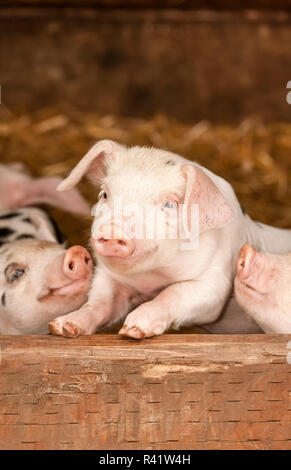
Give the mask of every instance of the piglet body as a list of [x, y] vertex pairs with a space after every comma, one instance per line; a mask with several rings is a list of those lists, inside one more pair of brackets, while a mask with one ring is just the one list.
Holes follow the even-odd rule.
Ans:
[[[94, 146], [72, 171], [68, 178], [59, 186], [60, 191], [70, 189], [85, 175], [95, 184], [101, 187], [91, 234], [91, 244], [95, 252], [98, 266], [93, 281], [88, 303], [78, 311], [58, 318], [50, 324], [50, 331], [55, 334], [69, 336], [93, 333], [103, 327], [126, 318], [120, 333], [138, 339], [161, 334], [171, 327], [177, 328], [190, 324], [207, 325], [209, 332], [213, 326], [216, 332], [254, 332], [261, 329], [239, 308], [235, 316], [224, 312], [233, 291], [235, 272], [235, 263], [240, 247], [245, 243], [251, 243], [257, 248], [282, 253], [291, 248], [291, 232], [260, 225], [252, 221], [243, 211], [230, 184], [210, 171], [175, 154], [161, 150], [136, 147], [128, 148], [111, 141], [101, 141]], [[156, 225], [162, 230], [163, 236], [149, 235], [146, 229], [140, 237], [132, 227], [139, 224], [147, 229]], [[138, 204], [138, 210], [132, 218], [123, 209]], [[167, 236], [175, 225], [173, 221], [179, 222], [178, 236]], [[192, 218], [192, 207], [199, 209]], [[151, 207], [144, 217], [145, 208]]]

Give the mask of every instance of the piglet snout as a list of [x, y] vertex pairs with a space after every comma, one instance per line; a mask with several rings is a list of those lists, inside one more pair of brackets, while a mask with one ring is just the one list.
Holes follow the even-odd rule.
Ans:
[[87, 278], [91, 272], [92, 268], [92, 260], [90, 255], [88, 251], [84, 247], [76, 245], [68, 249], [64, 257], [63, 264], [63, 273], [69, 278], [73, 280]]
[[134, 242], [130, 238], [126, 237], [121, 228], [112, 224], [100, 227], [99, 232], [99, 238], [93, 238], [93, 245], [97, 253], [102, 256], [109, 257], [117, 257], [126, 258], [130, 256], [134, 251], [135, 247]]
[[253, 247], [249, 245], [246, 244], [241, 247], [237, 260], [236, 265], [237, 274], [240, 279], [242, 281], [248, 278], [250, 275], [252, 263], [255, 257], [256, 253]]

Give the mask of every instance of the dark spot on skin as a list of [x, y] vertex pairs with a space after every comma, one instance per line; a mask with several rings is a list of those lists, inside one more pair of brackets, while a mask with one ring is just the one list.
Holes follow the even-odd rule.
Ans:
[[25, 223], [33, 224], [32, 220], [28, 217], [27, 217], [23, 219], [22, 218], [22, 222], [27, 222]]
[[2, 215], [0, 215], [0, 220], [6, 220], [11, 219], [17, 217], [21, 215], [19, 212], [10, 212], [10, 213]]
[[50, 216], [48, 216], [51, 223], [54, 229], [57, 240], [60, 244], [64, 243], [66, 241], [64, 236], [60, 230], [55, 220]]
[[175, 165], [175, 162], [173, 160], [169, 160], [165, 162], [166, 165], [173, 166]]
[[6, 293], [3, 293], [1, 298], [1, 302], [2, 306], [4, 306], [5, 308], [6, 304]]
[[3, 227], [5, 228], [0, 228], [0, 238], [5, 238], [15, 233], [15, 231], [7, 227]]
[[31, 239], [35, 239], [35, 237], [33, 235], [29, 234], [22, 234], [18, 236], [17, 236], [15, 240]]
[[240, 206], [243, 214], [246, 215], [246, 211], [244, 207], [242, 206]]

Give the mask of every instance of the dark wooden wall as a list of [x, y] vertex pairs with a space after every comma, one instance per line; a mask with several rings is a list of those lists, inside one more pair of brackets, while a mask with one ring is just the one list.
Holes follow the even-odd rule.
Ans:
[[[238, 8], [243, 2], [221, 2], [229, 11], [218, 11], [218, 2], [204, 2], [208, 11], [194, 10], [203, 2], [158, 1], [156, 5], [171, 7], [178, 5], [180, 9], [140, 9], [136, 6], [152, 7], [153, 1], [112, 1], [107, 3], [122, 9], [104, 9], [105, 1], [91, 1], [81, 2], [48, 0], [40, 2], [3, 2], [0, 9], [0, 79], [3, 103], [14, 112], [30, 111], [49, 106], [58, 108], [72, 106], [80, 110], [148, 117], [160, 111], [188, 122], [206, 118], [216, 122], [228, 122], [239, 121], [246, 116], [258, 116], [266, 120], [290, 120], [291, 108], [286, 101], [286, 86], [291, 77], [291, 24], [290, 1], [244, 2], [247, 7], [253, 5], [257, 10], [242, 10]], [[281, 11], [269, 11], [273, 5], [286, 8]], [[132, 4], [137, 8], [125, 8]]]
[[44, 5], [73, 6], [93, 6], [96, 8], [116, 8], [139, 9], [149, 8], [158, 9], [168, 9], [170, 8], [192, 10], [203, 9], [226, 10], [242, 10], [249, 9], [272, 10], [288, 9], [291, 5], [291, 0], [206, 0], [80, 0], [2, 0], [2, 3], [13, 5], [35, 5], [40, 6]]

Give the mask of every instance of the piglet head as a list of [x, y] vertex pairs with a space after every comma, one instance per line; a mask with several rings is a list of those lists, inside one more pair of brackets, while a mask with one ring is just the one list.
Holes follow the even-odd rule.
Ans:
[[11, 242], [3, 245], [0, 249], [0, 330], [1, 334], [39, 334], [48, 332], [47, 327], [48, 322], [59, 316], [75, 310], [81, 307], [87, 299], [92, 273], [92, 258], [86, 249], [80, 246], [73, 246], [67, 250], [60, 244], [44, 240], [28, 239]]
[[274, 331], [269, 326], [273, 319], [277, 328], [277, 332], [284, 332], [280, 330], [281, 322], [288, 321], [291, 332], [291, 296], [290, 292], [291, 276], [291, 254], [281, 255], [277, 255], [258, 251], [249, 245], [243, 245], [239, 253], [236, 264], [235, 292], [237, 301], [245, 311], [258, 321], [265, 331], [270, 332]]
[[209, 177], [199, 166], [187, 164], [187, 160], [169, 152], [150, 148], [135, 147], [127, 148], [114, 142], [106, 140], [98, 142], [83, 158], [59, 187], [60, 191], [72, 188], [85, 175], [95, 184], [101, 186], [97, 204], [94, 208], [94, 222], [92, 228], [92, 245], [97, 255], [103, 263], [118, 271], [139, 272], [164, 266], [174, 263], [181, 248], [181, 238], [180, 221], [192, 204], [200, 207], [200, 233], [224, 225], [230, 221], [233, 215], [231, 210], [221, 193]]

